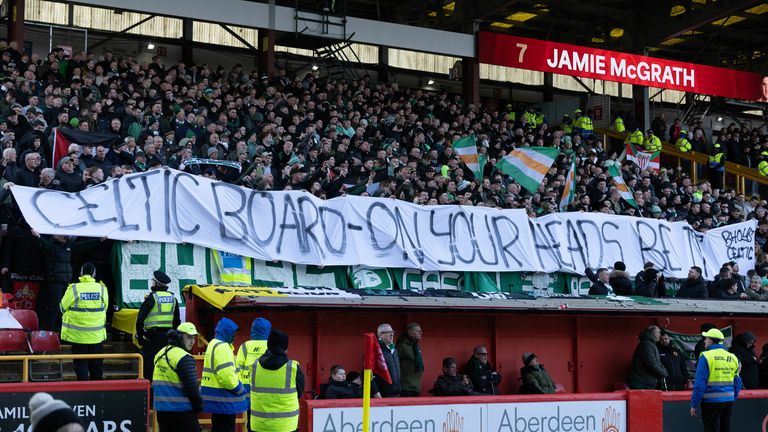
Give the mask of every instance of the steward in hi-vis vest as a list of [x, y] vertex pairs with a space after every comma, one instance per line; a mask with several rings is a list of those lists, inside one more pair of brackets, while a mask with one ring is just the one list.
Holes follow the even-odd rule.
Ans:
[[738, 359], [735, 355], [727, 351], [722, 343], [725, 339], [723, 333], [719, 330], [714, 328], [702, 333], [704, 337], [705, 348], [698, 361], [691, 401], [691, 416], [697, 416], [697, 408], [701, 405], [701, 416], [705, 431], [730, 431], [730, 425], [734, 402], [737, 398], [742, 386], [739, 374], [740, 367]]
[[157, 414], [157, 419], [160, 432], [200, 432], [200, 427], [197, 417], [197, 413], [202, 411], [204, 406], [199, 387], [194, 359], [189, 353], [196, 341], [198, 335], [194, 324], [187, 322], [179, 325], [176, 330], [168, 330], [169, 345], [161, 349], [154, 359], [153, 381], [152, 385], [153, 391], [154, 410]]
[[267, 352], [257, 361], [253, 365], [251, 373], [250, 418], [250, 430], [254, 432], [293, 432], [297, 430], [299, 418], [299, 400], [304, 390], [304, 375], [297, 361], [289, 359], [287, 355], [289, 340], [288, 335], [279, 330], [273, 329], [269, 335]]

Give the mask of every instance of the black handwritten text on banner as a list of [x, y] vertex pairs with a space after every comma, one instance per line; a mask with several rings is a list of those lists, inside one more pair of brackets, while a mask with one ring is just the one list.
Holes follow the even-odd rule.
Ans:
[[586, 267], [611, 267], [615, 261], [623, 260], [631, 271], [640, 270], [645, 261], [652, 261], [669, 276], [684, 278], [691, 265], [703, 267], [706, 278], [712, 279], [723, 262], [735, 260], [744, 268], [752, 268], [755, 259], [754, 244], [755, 222], [751, 221], [699, 233], [686, 224], [592, 213], [562, 213], [530, 220], [523, 210], [498, 210], [479, 207], [445, 206], [420, 206], [401, 201], [363, 197], [347, 197], [323, 201], [303, 192], [262, 192], [214, 181], [169, 169], [162, 169], [128, 176], [96, 186], [75, 194], [15, 186], [12, 191], [27, 221], [41, 233], [180, 243], [185, 242], [265, 260], [280, 260], [302, 264], [327, 265], [369, 265], [430, 270], [491, 271], [561, 271], [583, 274]]

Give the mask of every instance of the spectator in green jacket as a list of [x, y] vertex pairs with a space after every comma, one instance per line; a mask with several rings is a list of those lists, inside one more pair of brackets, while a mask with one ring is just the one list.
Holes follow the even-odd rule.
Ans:
[[541, 364], [537, 356], [533, 353], [525, 352], [522, 357], [524, 366], [521, 370], [521, 376], [522, 384], [520, 388], [520, 394], [553, 394], [556, 390], [556, 386], [551, 377]]
[[400, 395], [403, 397], [417, 397], [420, 395], [421, 381], [424, 370], [424, 366], [421, 347], [418, 345], [422, 337], [422, 330], [419, 324], [414, 322], [407, 325], [406, 329], [406, 333], [399, 338], [396, 345], [401, 367], [401, 390]]

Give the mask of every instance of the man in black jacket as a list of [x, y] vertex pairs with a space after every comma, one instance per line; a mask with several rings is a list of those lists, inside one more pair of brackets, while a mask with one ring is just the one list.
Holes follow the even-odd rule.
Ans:
[[200, 432], [200, 427], [196, 415], [203, 410], [204, 405], [200, 391], [194, 359], [189, 353], [197, 339], [198, 334], [193, 323], [181, 323], [176, 330], [168, 330], [168, 338], [169, 344], [158, 353], [153, 360], [155, 367], [153, 373], [154, 408], [156, 412], [160, 432]]
[[475, 392], [483, 394], [500, 394], [498, 387], [501, 381], [501, 375], [497, 373], [489, 361], [489, 356], [487, 348], [482, 345], [474, 347], [473, 355], [468, 361], [465, 366], [465, 374], [469, 377], [472, 382], [473, 386]]
[[689, 270], [687, 279], [681, 286], [677, 293], [676, 297], [680, 298], [703, 299], [709, 298], [706, 282], [702, 276], [702, 269], [697, 266], [693, 266]]
[[668, 331], [662, 330], [660, 339], [657, 345], [659, 351], [661, 363], [667, 371], [666, 388], [660, 388], [660, 390], [673, 391], [685, 390], [688, 379], [687, 361], [685, 357], [673, 344]]
[[758, 362], [758, 358], [754, 350], [756, 343], [756, 337], [752, 332], [748, 331], [742, 334], [739, 334], [734, 337], [732, 346], [730, 350], [739, 360], [741, 367], [740, 376], [742, 380], [743, 388], [751, 390], [760, 388], [759, 377], [759, 370], [760, 366]]
[[591, 268], [587, 267], [585, 271], [586, 275], [593, 283], [588, 292], [589, 295], [609, 295], [612, 291], [609, 282], [610, 274], [606, 268], [600, 268], [594, 273]]
[[70, 237], [62, 235], [42, 236], [33, 229], [30, 234], [39, 239], [41, 245], [46, 254], [46, 270], [45, 286], [41, 293], [40, 298], [42, 305], [38, 309], [40, 317], [40, 325], [41, 329], [52, 331], [60, 327], [61, 312], [59, 306], [61, 300], [67, 287], [73, 280], [72, 265], [72, 255], [98, 247], [101, 242], [105, 241], [106, 237], [99, 239], [90, 239], [77, 242]]
[[431, 392], [435, 396], [461, 396], [474, 395], [473, 385], [471, 379], [466, 375], [458, 375], [458, 370], [456, 362], [453, 357], [448, 357], [443, 360], [443, 374], [438, 377]]
[[384, 378], [376, 374], [375, 381], [382, 397], [398, 397], [400, 394], [400, 376], [401, 378], [399, 356], [394, 341], [394, 332], [390, 324], [385, 323], [378, 326], [377, 331], [378, 340], [386, 363], [391, 380], [391, 384], [387, 382]]

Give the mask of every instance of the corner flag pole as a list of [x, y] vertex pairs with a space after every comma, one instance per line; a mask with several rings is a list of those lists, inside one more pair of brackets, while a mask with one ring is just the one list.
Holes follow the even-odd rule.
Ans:
[[363, 413], [362, 418], [363, 432], [369, 432], [370, 424], [370, 402], [371, 380], [371, 369], [365, 368], [363, 376]]

